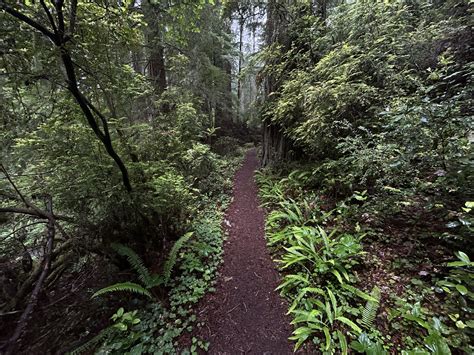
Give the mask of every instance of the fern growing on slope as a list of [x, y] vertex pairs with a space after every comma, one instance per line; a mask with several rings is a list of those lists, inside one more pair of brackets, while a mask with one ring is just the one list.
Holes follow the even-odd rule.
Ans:
[[362, 317], [360, 321], [365, 328], [369, 330], [373, 327], [377, 312], [380, 305], [380, 301], [381, 295], [380, 290], [376, 285], [372, 290], [370, 295], [374, 300], [368, 300], [362, 312]]
[[147, 289], [140, 285], [136, 283], [130, 282], [124, 282], [108, 286], [99, 290], [93, 294], [92, 298], [108, 293], [113, 292], [128, 292], [135, 293], [147, 296], [147, 297], [152, 298], [151, 294]]
[[151, 287], [152, 281], [152, 277], [143, 262], [141, 258], [130, 248], [122, 244], [117, 243], [113, 243], [111, 246], [114, 251], [118, 254], [126, 258], [132, 268], [134, 269], [137, 274], [139, 279], [147, 288]]
[[172, 248], [164, 265], [163, 272], [164, 279], [164, 283], [166, 283], [170, 280], [172, 270], [177, 260], [177, 256], [179, 251], [186, 242], [190, 239], [193, 234], [193, 232], [188, 232], [178, 239], [174, 244]]
[[192, 236], [194, 232], [188, 232], [178, 239], [173, 246], [164, 265], [162, 274], [151, 274], [144, 264], [141, 258], [130, 248], [121, 244], [113, 244], [112, 247], [119, 255], [126, 257], [131, 266], [137, 273], [142, 285], [131, 282], [126, 282], [114, 284], [101, 289], [96, 292], [92, 295], [92, 298], [112, 292], [130, 292], [140, 294], [152, 298], [152, 294], [148, 290], [161, 285], [168, 283], [171, 277], [171, 272], [177, 261], [179, 251], [183, 246]]

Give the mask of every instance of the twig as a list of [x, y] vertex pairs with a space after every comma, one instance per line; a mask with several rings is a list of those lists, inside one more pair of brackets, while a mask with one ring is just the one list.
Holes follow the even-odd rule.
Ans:
[[47, 239], [44, 257], [42, 261], [42, 270], [31, 295], [27, 306], [21, 316], [17, 324], [17, 326], [12, 336], [8, 341], [5, 355], [9, 355], [13, 354], [23, 333], [32, 312], [37, 303], [39, 293], [46, 278], [47, 277], [51, 267], [51, 257], [54, 245], [55, 229], [52, 207], [52, 199], [49, 197], [46, 204], [47, 205], [48, 223], [48, 228]]
[[30, 226], [44, 223], [48, 223], [45, 221], [38, 221], [40, 222], [35, 222], [25, 225], [19, 227], [15, 229], [11, 232], [5, 236], [2, 236], [2, 240], [6, 240], [9, 237], [13, 235], [17, 232]]
[[12, 186], [13, 188], [25, 205], [29, 206], [29, 205], [25, 198], [11, 178], [3, 164], [0, 164], [0, 169], [4, 174], [7, 179]]
[[232, 312], [234, 310], [239, 306], [239, 304], [237, 305], [225, 313], [227, 313], [227, 314]]
[[38, 218], [47, 219], [51, 217], [55, 220], [61, 220], [69, 222], [73, 222], [75, 220], [71, 217], [60, 215], [56, 215], [50, 216], [44, 211], [38, 210], [40, 209], [25, 208], [10, 206], [12, 207], [0, 207], [0, 213], [9, 213], [24, 214], [34, 216]]
[[3, 316], [11, 315], [14, 314], [22, 312], [19, 310], [16, 311], [12, 311], [8, 312], [0, 313], [0, 317]]
[[42, 308], [43, 310], [52, 306], [73, 295], [72, 293], [69, 293], [60, 298], [50, 303], [49, 304], [42, 307], [41, 306], [41, 310]]
[[5, 212], [18, 213], [31, 215], [50, 220], [50, 219], [54, 220], [57, 219], [72, 220], [72, 218], [63, 216], [55, 216], [52, 214], [50, 215], [47, 211], [43, 211], [26, 198], [19, 189], [11, 178], [4, 165], [0, 163], [0, 169], [15, 191], [21, 200], [27, 208], [10, 207], [6, 207], [0, 208], [0, 213]]

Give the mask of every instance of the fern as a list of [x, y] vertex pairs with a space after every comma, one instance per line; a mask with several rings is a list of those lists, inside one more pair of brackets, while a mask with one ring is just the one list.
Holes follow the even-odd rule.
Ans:
[[367, 329], [373, 328], [374, 321], [376, 317], [380, 302], [381, 295], [380, 290], [376, 285], [372, 290], [370, 296], [375, 300], [368, 300], [362, 314], [361, 324]]
[[194, 233], [195, 232], [188, 232], [178, 239], [173, 246], [164, 265], [163, 270], [164, 282], [166, 283], [170, 280], [172, 270], [177, 260], [177, 256], [179, 251], [182, 247], [191, 237]]
[[142, 282], [143, 286], [132, 282], [127, 282], [119, 283], [100, 289], [92, 295], [92, 298], [105, 294], [113, 292], [130, 292], [140, 294], [152, 298], [152, 294], [147, 290], [168, 282], [171, 276], [172, 269], [176, 263], [178, 253], [181, 248], [190, 238], [193, 234], [193, 232], [188, 232], [176, 241], [172, 248], [164, 265], [163, 271], [163, 275], [155, 274], [150, 274], [140, 257], [130, 248], [121, 244], [112, 243], [112, 248], [120, 255], [126, 257], [131, 266], [137, 273], [140, 281]]
[[131, 282], [122, 282], [124, 283], [119, 283], [109, 286], [106, 287], [99, 290], [92, 295], [92, 298], [94, 298], [101, 295], [113, 292], [129, 292], [136, 293], [147, 296], [147, 297], [152, 298], [152, 296], [150, 292], [142, 286], [138, 284]]
[[133, 269], [137, 272], [139, 280], [144, 284], [146, 288], [150, 288], [149, 286], [152, 282], [152, 277], [143, 262], [141, 258], [130, 248], [122, 244], [117, 243], [113, 243], [111, 246], [113, 250], [115, 250], [118, 254], [127, 258], [127, 260]]

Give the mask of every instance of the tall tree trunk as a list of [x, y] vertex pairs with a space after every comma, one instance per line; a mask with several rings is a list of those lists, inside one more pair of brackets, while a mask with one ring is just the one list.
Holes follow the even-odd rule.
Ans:
[[164, 47], [160, 44], [154, 43], [151, 51], [149, 61], [149, 74], [151, 79], [158, 94], [162, 93], [166, 90], [167, 86], [166, 72], [164, 52]]
[[216, 125], [221, 127], [221, 122], [233, 122], [234, 118], [233, 116], [232, 91], [232, 64], [228, 59], [223, 59], [216, 62], [216, 66], [220, 67], [224, 71], [225, 75], [225, 90], [223, 93], [222, 100], [219, 100], [216, 104]]
[[243, 35], [245, 20], [243, 15], [241, 15], [239, 21], [239, 57], [238, 66], [237, 89], [237, 95], [238, 107], [237, 105], [238, 115], [240, 119], [242, 101], [242, 85], [241, 74], [243, 62]]
[[148, 0], [143, 3], [144, 19], [147, 24], [145, 31], [145, 35], [148, 49], [148, 75], [153, 84], [156, 91], [159, 94], [163, 93], [166, 89], [167, 85], [165, 59], [165, 52], [163, 44], [163, 33], [164, 29], [160, 21], [160, 9], [152, 1]]
[[[262, 121], [262, 166], [266, 166], [278, 161], [286, 159], [290, 143], [284, 135], [281, 127], [267, 118]], [[283, 45], [284, 48], [288, 47], [286, 31], [288, 25], [287, 14], [284, 6], [280, 6], [282, 1], [274, 0], [269, 0], [267, 4], [267, 11], [266, 36], [265, 40], [267, 46], [278, 44]], [[275, 78], [271, 75], [267, 75], [264, 79], [264, 92], [265, 100], [271, 100], [270, 95], [278, 89]], [[266, 65], [272, 65], [269, 61]]]
[[133, 68], [137, 73], [144, 74], [143, 63], [143, 57], [142, 48], [137, 48], [136, 50], [132, 51], [130, 55], [132, 63], [132, 66]]
[[[232, 65], [231, 61], [223, 57], [222, 53], [226, 53], [225, 52], [224, 48], [220, 47], [218, 54], [214, 56], [214, 63], [217, 67], [222, 69], [225, 74], [224, 81], [225, 79], [225, 88], [222, 94], [222, 98], [216, 102], [216, 126], [220, 127], [225, 126], [229, 126], [233, 122], [234, 118], [234, 113], [232, 95]], [[225, 22], [225, 30], [230, 36], [231, 30], [230, 26], [231, 22], [230, 18], [224, 20]], [[217, 42], [215, 45], [218, 46]]]
[[276, 161], [279, 161], [286, 158], [288, 150], [288, 142], [278, 126], [264, 119], [263, 124], [263, 138], [262, 147], [263, 145], [262, 154], [262, 166], [266, 166]]

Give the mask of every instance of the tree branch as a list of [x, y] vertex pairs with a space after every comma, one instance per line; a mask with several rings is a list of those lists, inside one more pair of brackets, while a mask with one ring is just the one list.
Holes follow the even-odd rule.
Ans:
[[68, 222], [74, 222], [74, 219], [72, 217], [61, 215], [55, 215], [51, 216], [47, 215], [44, 211], [31, 209], [29, 208], [24, 208], [18, 207], [11, 206], [7, 207], [0, 207], [0, 213], [8, 213], [23, 214], [38, 217], [36, 218], [46, 219], [53, 218], [58, 220], [62, 220]]
[[19, 198], [24, 204], [27, 208], [15, 207], [0, 207], [0, 213], [14, 213], [25, 214], [35, 216], [46, 219], [62, 219], [66, 221], [73, 221], [72, 217], [50, 215], [36, 206], [31, 202], [26, 199], [14, 182], [11, 178], [9, 174], [4, 165], [0, 163], [0, 170], [5, 176], [19, 197]]
[[62, 0], [56, 0], [55, 5], [56, 10], [58, 19], [58, 34], [63, 42], [65, 31], [65, 27], [63, 11], [63, 5], [64, 1]]
[[[51, 257], [53, 250], [55, 233], [54, 222], [54, 218], [50, 217], [49, 219], [46, 245], [44, 257], [42, 261], [42, 270], [31, 295], [27, 306], [21, 316], [19, 320], [13, 336], [9, 340], [5, 355], [10, 355], [14, 353], [20, 339], [28, 322], [32, 312], [37, 303], [39, 293], [45, 280], [49, 273], [51, 266]], [[49, 216], [53, 216], [52, 203], [51, 197], [48, 198], [47, 205], [47, 213]]]
[[[0, 0], [0, 9], [3, 9], [14, 17], [38, 30], [50, 39], [60, 50], [60, 57], [66, 72], [66, 78], [68, 85], [68, 90], [73, 96], [83, 112], [89, 125], [102, 143], [110, 157], [113, 159], [121, 172], [123, 184], [128, 192], [132, 192], [132, 188], [127, 168], [122, 160], [115, 150], [108, 130], [108, 123], [104, 116], [90, 104], [86, 98], [78, 88], [78, 83], [73, 62], [69, 50], [64, 46], [67, 40], [64, 36], [64, 32], [65, 28], [63, 12], [63, 0], [56, 0], [55, 5], [57, 16], [57, 31], [53, 33], [42, 25], [9, 6], [5, 4], [5, 0]], [[101, 131], [94, 116], [95, 112], [103, 124], [104, 132]], [[51, 14], [45, 5], [46, 13], [49, 19]], [[54, 22], [51, 17], [50, 21], [54, 26]]]
[[57, 28], [53, 18], [47, 6], [44, 1], [45, 0], [40, 0], [40, 3], [43, 8], [44, 12], [45, 12], [50, 23], [53, 29], [54, 34], [57, 36], [58, 34]]
[[14, 17], [27, 24], [39, 31], [50, 39], [54, 43], [59, 46], [58, 39], [53, 32], [52, 32], [44, 26], [39, 23], [35, 21], [11, 7], [6, 4], [4, 0], [0, 0], [0, 8], [8, 13]]

